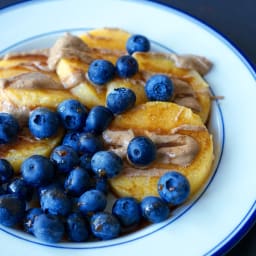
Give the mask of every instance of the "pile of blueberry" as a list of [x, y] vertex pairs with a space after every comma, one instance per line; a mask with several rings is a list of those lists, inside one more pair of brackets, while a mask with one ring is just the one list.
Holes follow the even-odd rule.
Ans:
[[[101, 86], [105, 84], [111, 80], [117, 75], [122, 78], [126, 79], [134, 76], [138, 72], [139, 68], [137, 61], [131, 54], [138, 51], [142, 52], [146, 52], [150, 50], [150, 44], [149, 40], [145, 37], [141, 35], [133, 35], [127, 40], [126, 49], [130, 55], [125, 55], [120, 57], [117, 61], [115, 66], [109, 61], [102, 59], [98, 59], [93, 61], [90, 65], [88, 71], [88, 77], [91, 82], [97, 86]], [[169, 101], [172, 99], [174, 87], [172, 81], [168, 76], [161, 74], [157, 74], [151, 76], [148, 80], [145, 85], [145, 91], [147, 98], [151, 101]], [[107, 105], [113, 113], [118, 114], [130, 108], [134, 105], [136, 99], [134, 94], [131, 90], [122, 88], [122, 89], [114, 89], [114, 93], [110, 95], [107, 100]], [[112, 105], [118, 105], [118, 109]], [[116, 103], [117, 100], [119, 104]]]
[[[178, 172], [172, 171], [168, 172], [160, 178], [158, 185], [159, 197], [149, 196], [145, 198], [140, 202], [133, 198], [127, 197], [117, 199], [112, 206], [112, 212], [106, 211], [109, 190], [108, 179], [117, 176], [123, 169], [123, 160], [113, 152], [105, 150], [101, 137], [102, 132], [108, 127], [115, 115], [119, 114], [134, 106], [136, 99], [134, 92], [126, 88], [119, 88], [109, 94], [107, 100], [107, 106], [97, 106], [89, 110], [77, 100], [70, 99], [59, 104], [56, 111], [41, 107], [32, 111], [29, 117], [28, 127], [32, 135], [39, 139], [48, 138], [55, 135], [61, 127], [65, 127], [66, 132], [61, 145], [57, 146], [52, 152], [49, 158], [38, 155], [33, 155], [23, 161], [20, 170], [21, 176], [15, 176], [13, 168], [7, 160], [0, 158], [0, 224], [9, 227], [21, 228], [44, 241], [52, 243], [60, 242], [64, 239], [76, 242], [82, 242], [91, 239], [100, 239], [105, 240], [117, 237], [125, 231], [136, 227], [143, 221], [157, 223], [168, 218], [170, 213], [170, 205], [175, 206], [183, 203], [189, 197], [190, 187], [186, 178]], [[117, 62], [116, 67], [104, 60], [96, 61], [91, 64], [88, 71], [88, 75], [92, 82], [98, 85], [102, 85], [111, 79], [116, 69], [119, 76], [128, 77], [135, 74], [138, 68], [136, 60], [130, 56], [123, 56]], [[135, 166], [147, 166], [156, 159], [156, 148], [153, 142], [147, 137], [139, 136], [130, 141], [127, 151], [127, 157], [130, 163]], [[172, 92], [172, 83], [164, 76], [160, 75], [150, 78], [145, 88], [151, 100], [162, 100], [166, 100]], [[5, 113], [0, 113], [0, 144], [10, 143], [16, 139], [19, 128], [18, 122], [12, 115]], [[136, 35], [130, 38], [127, 44], [127, 50], [130, 54], [136, 51], [149, 50], [149, 43], [144, 37]]]

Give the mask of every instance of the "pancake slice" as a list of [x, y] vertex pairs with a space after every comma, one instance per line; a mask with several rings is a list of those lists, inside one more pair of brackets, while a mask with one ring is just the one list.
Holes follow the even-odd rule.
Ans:
[[35, 154], [44, 156], [49, 157], [51, 152], [61, 141], [64, 134], [64, 131], [60, 129], [56, 135], [50, 138], [40, 140], [33, 137], [28, 129], [24, 127], [18, 135], [18, 139], [14, 142], [6, 145], [1, 145], [0, 150], [0, 158], [4, 158], [9, 161], [12, 165], [14, 169], [15, 173], [19, 174], [21, 163], [27, 158]]
[[[157, 184], [161, 175], [170, 170], [175, 170], [185, 175], [189, 180], [191, 187], [191, 196], [197, 193], [204, 185], [212, 173], [213, 149], [212, 137], [207, 130], [199, 116], [195, 114], [189, 109], [173, 103], [155, 102], [150, 102], [140, 105], [126, 113], [117, 116], [103, 136], [106, 144], [109, 149], [117, 152], [125, 159], [125, 167], [122, 173], [109, 181], [113, 191], [118, 197], [131, 196], [141, 200], [144, 196], [157, 195]], [[132, 136], [142, 135], [150, 137], [156, 144], [158, 148], [158, 159], [150, 165], [144, 168], [133, 167], [126, 159], [126, 148]], [[193, 143], [198, 144], [198, 149], [193, 153], [192, 151], [188, 154], [194, 154], [191, 159], [187, 160], [185, 151], [191, 148], [195, 148]], [[181, 161], [175, 161], [178, 155], [181, 157]], [[113, 139], [113, 136], [118, 137], [120, 140]]]

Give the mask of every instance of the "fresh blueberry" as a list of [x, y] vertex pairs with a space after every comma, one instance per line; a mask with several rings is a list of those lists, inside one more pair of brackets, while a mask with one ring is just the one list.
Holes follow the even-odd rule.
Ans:
[[73, 213], [67, 217], [67, 233], [69, 240], [73, 241], [74, 242], [82, 242], [88, 240], [89, 236], [88, 224], [82, 215], [78, 213]]
[[52, 243], [56, 243], [60, 242], [63, 237], [65, 229], [64, 230], [64, 225], [63, 223], [58, 216], [50, 215], [52, 214], [47, 214], [43, 213], [38, 216], [38, 217], [34, 219], [33, 232], [33, 233], [37, 238], [46, 242]]
[[26, 183], [34, 187], [38, 187], [50, 183], [53, 179], [55, 174], [55, 170], [53, 165], [51, 161], [46, 157], [39, 155], [34, 155], [30, 157], [26, 159], [25, 159], [21, 165], [21, 173]]
[[130, 162], [136, 166], [144, 166], [148, 165], [153, 162], [156, 158], [156, 147], [152, 140], [147, 137], [141, 136], [139, 136], [134, 138], [129, 142], [127, 150], [127, 155]]
[[67, 133], [66, 133], [63, 139], [62, 144], [63, 145], [71, 147], [77, 152], [79, 152], [80, 142], [79, 143], [80, 133], [76, 132], [69, 132]]
[[130, 109], [135, 105], [136, 99], [136, 95], [131, 89], [127, 88], [116, 88], [108, 94], [106, 101], [107, 107], [115, 114], [120, 114]]
[[103, 144], [100, 138], [91, 133], [81, 133], [79, 137], [79, 152], [80, 154], [84, 154], [86, 153], [92, 155], [97, 152], [103, 150]]
[[0, 113], [0, 144], [5, 144], [9, 143], [13, 141], [17, 138], [17, 135], [19, 130], [19, 126], [18, 122], [11, 114], [7, 113]]
[[101, 59], [96, 59], [98, 60], [94, 60], [90, 65], [88, 69], [88, 76], [91, 82], [97, 85], [102, 85], [110, 81], [114, 76], [115, 72], [115, 68], [113, 64], [109, 61]]
[[98, 212], [93, 215], [90, 221], [91, 230], [94, 236], [103, 240], [107, 240], [115, 238], [119, 236], [121, 228], [121, 226], [117, 218], [113, 215], [109, 213], [105, 212]]
[[116, 216], [119, 220], [122, 226], [126, 227], [133, 226], [139, 224], [139, 223], [141, 219], [141, 211], [139, 202], [133, 198], [129, 197], [124, 197], [116, 200], [112, 208], [112, 214]]
[[111, 151], [99, 151], [93, 155], [91, 162], [91, 166], [94, 173], [99, 177], [104, 177], [111, 178], [119, 174], [123, 167], [123, 162], [121, 158], [118, 155]]
[[29, 201], [32, 199], [33, 193], [33, 188], [25, 182], [25, 180], [21, 177], [16, 177], [8, 184], [7, 188], [7, 192], [11, 194], [15, 194], [21, 199], [26, 200], [24, 201]]
[[58, 112], [63, 125], [68, 130], [77, 131], [75, 130], [80, 130], [84, 125], [88, 112], [84, 105], [79, 102], [79, 101], [73, 99], [69, 99], [60, 103], [57, 108], [57, 112]]
[[163, 176], [160, 177], [158, 184], [158, 192], [161, 198], [167, 202], [173, 205], [178, 205], [184, 203], [187, 199], [190, 193], [190, 185], [188, 180], [185, 176], [180, 173], [175, 171], [165, 173]]
[[66, 192], [70, 195], [75, 196], [79, 196], [83, 193], [90, 188], [91, 183], [90, 181], [90, 177], [87, 171], [86, 171], [80, 167], [76, 167], [75, 169], [71, 170], [66, 179], [64, 186]]
[[81, 213], [85, 216], [85, 215], [104, 210], [107, 204], [107, 200], [106, 196], [102, 192], [98, 190], [93, 189], [85, 192], [79, 197], [78, 204], [78, 208]]
[[145, 90], [147, 97], [150, 101], [170, 101], [173, 95], [174, 88], [173, 85], [172, 81], [169, 77], [165, 75], [158, 74], [150, 77], [147, 81], [145, 85]]
[[57, 113], [47, 108], [41, 107], [32, 111], [29, 117], [29, 129], [33, 136], [40, 139], [48, 138], [56, 134], [58, 130], [60, 122], [59, 117]]
[[131, 35], [133, 36], [129, 37], [126, 43], [126, 49], [129, 54], [133, 54], [133, 53], [138, 51], [141, 52], [146, 52], [150, 50], [150, 43], [148, 39], [145, 36], [136, 34], [137, 35]]
[[22, 176], [24, 179], [26, 183], [34, 187], [38, 187], [50, 183], [53, 179], [55, 174], [55, 170], [53, 165], [51, 161], [46, 157], [39, 155], [34, 155], [24, 160], [21, 166], [21, 170]]
[[86, 153], [84, 154], [80, 157], [80, 167], [87, 171], [90, 175], [92, 173], [91, 164], [91, 154]]
[[142, 216], [147, 220], [152, 223], [157, 223], [165, 220], [169, 217], [170, 213], [170, 210], [166, 202], [161, 199], [161, 198], [153, 196], [148, 196], [144, 198], [141, 203], [141, 208]]
[[9, 161], [8, 161], [5, 159], [0, 159], [0, 184], [2, 184], [10, 181], [12, 178], [14, 174], [14, 171], [12, 166]]
[[117, 74], [122, 78], [129, 78], [133, 76], [138, 72], [139, 68], [138, 64], [136, 59], [129, 55], [127, 55], [119, 57], [116, 63]]
[[108, 194], [109, 188], [108, 179], [105, 177], [96, 177], [95, 180], [95, 189], [100, 191], [104, 193], [106, 195]]
[[65, 194], [64, 190], [60, 189], [57, 187], [52, 187], [42, 192], [41, 190], [40, 199], [40, 205], [44, 212], [49, 213], [53, 215], [57, 215], [66, 216], [71, 212], [72, 208], [72, 202], [69, 197]]
[[74, 150], [74, 149], [68, 146], [62, 145], [58, 146], [52, 151], [50, 158], [53, 163], [54, 163], [60, 173], [61, 172], [66, 173], [70, 171], [75, 167], [79, 165], [79, 159], [78, 155]]
[[25, 231], [32, 234], [33, 232], [33, 228], [34, 222], [37, 217], [43, 213], [42, 209], [40, 208], [30, 208], [30, 209], [26, 211], [26, 214], [24, 220], [24, 227]]
[[100, 134], [108, 127], [112, 120], [113, 120], [114, 116], [110, 109], [107, 108], [103, 106], [96, 106], [92, 108], [89, 113], [85, 123], [85, 130], [86, 132], [90, 132], [96, 134]]
[[23, 218], [25, 214], [25, 208], [26, 206], [25, 201], [20, 199], [17, 195], [13, 194], [6, 194], [0, 196], [0, 224], [5, 225], [3, 226], [11, 227], [16, 225], [20, 223]]

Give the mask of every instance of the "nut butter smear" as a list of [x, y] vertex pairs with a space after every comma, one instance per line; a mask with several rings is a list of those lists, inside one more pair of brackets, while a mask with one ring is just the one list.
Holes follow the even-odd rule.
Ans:
[[50, 77], [49, 76], [39, 72], [29, 72], [31, 73], [26, 73], [22, 74], [6, 79], [0, 79], [0, 88], [3, 89], [9, 87], [9, 88], [22, 89], [63, 89], [63, 86], [55, 81]]
[[21, 89], [19, 90], [26, 89], [53, 89], [62, 90], [63, 86], [55, 81], [50, 77], [39, 72], [33, 72], [29, 73], [26, 73], [6, 79], [0, 79], [0, 95], [5, 95], [0, 98], [0, 106], [1, 112], [9, 113], [16, 117], [21, 127], [22, 126], [26, 125], [30, 111], [29, 107], [23, 106], [17, 106], [4, 92], [5, 88]]
[[[182, 166], [184, 167], [189, 165], [194, 159], [198, 153], [200, 149], [198, 144], [196, 140], [192, 137], [187, 135], [177, 134], [160, 135], [153, 132], [148, 131], [144, 131], [144, 135], [148, 137], [156, 144], [157, 150], [157, 157], [156, 162], [166, 164], [170, 164], [170, 163]], [[107, 130], [103, 132], [103, 138], [108, 147], [122, 158], [126, 157], [127, 148], [130, 141], [136, 136], [134, 132], [130, 129], [128, 130]]]
[[78, 59], [88, 64], [93, 60], [90, 55], [90, 50], [88, 47], [79, 37], [72, 35], [68, 33], [62, 37], [58, 39], [49, 52], [48, 65], [49, 69], [51, 70], [55, 70], [58, 63], [61, 58], [76, 59]]

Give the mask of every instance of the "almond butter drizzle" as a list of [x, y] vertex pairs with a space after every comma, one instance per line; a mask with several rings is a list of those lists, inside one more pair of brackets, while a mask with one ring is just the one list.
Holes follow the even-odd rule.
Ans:
[[24, 89], [52, 89], [59, 90], [64, 89], [62, 85], [56, 82], [50, 77], [41, 73], [37, 72], [32, 72], [30, 73], [26, 73], [6, 79], [0, 79], [0, 95], [3, 91], [3, 96], [1, 97], [0, 104], [0, 111], [12, 114], [18, 121], [21, 127], [25, 126], [27, 123], [28, 117], [31, 109], [27, 107], [23, 106], [18, 106], [9, 98], [7, 96], [4, 92], [5, 88]]
[[[200, 148], [197, 141], [192, 137], [187, 135], [179, 134], [170, 134], [162, 135], [152, 132], [148, 131], [144, 131], [145, 136], [149, 137], [156, 145], [157, 149], [157, 160], [159, 163], [170, 164], [170, 163], [182, 166], [188, 166], [193, 161], [195, 157], [198, 153]], [[109, 148], [109, 150], [113, 151], [121, 157], [125, 158], [127, 154], [127, 148], [129, 143], [136, 135], [133, 130], [130, 129], [126, 130], [121, 130], [115, 131], [111, 130], [107, 130], [103, 132], [103, 139], [105, 143]]]
[[63, 89], [63, 86], [59, 83], [56, 82], [49, 76], [39, 72], [28, 72], [30, 73], [25, 73], [5, 79], [0, 79], [0, 88], [3, 89], [7, 87], [18, 89], [59, 89], [59, 90]]
[[88, 64], [93, 60], [90, 54], [90, 49], [79, 37], [71, 35], [68, 32], [67, 34], [63, 36], [58, 39], [50, 50], [49, 52], [48, 65], [48, 66], [50, 70], [55, 70], [58, 63], [61, 58], [76, 59], [78, 59]]

